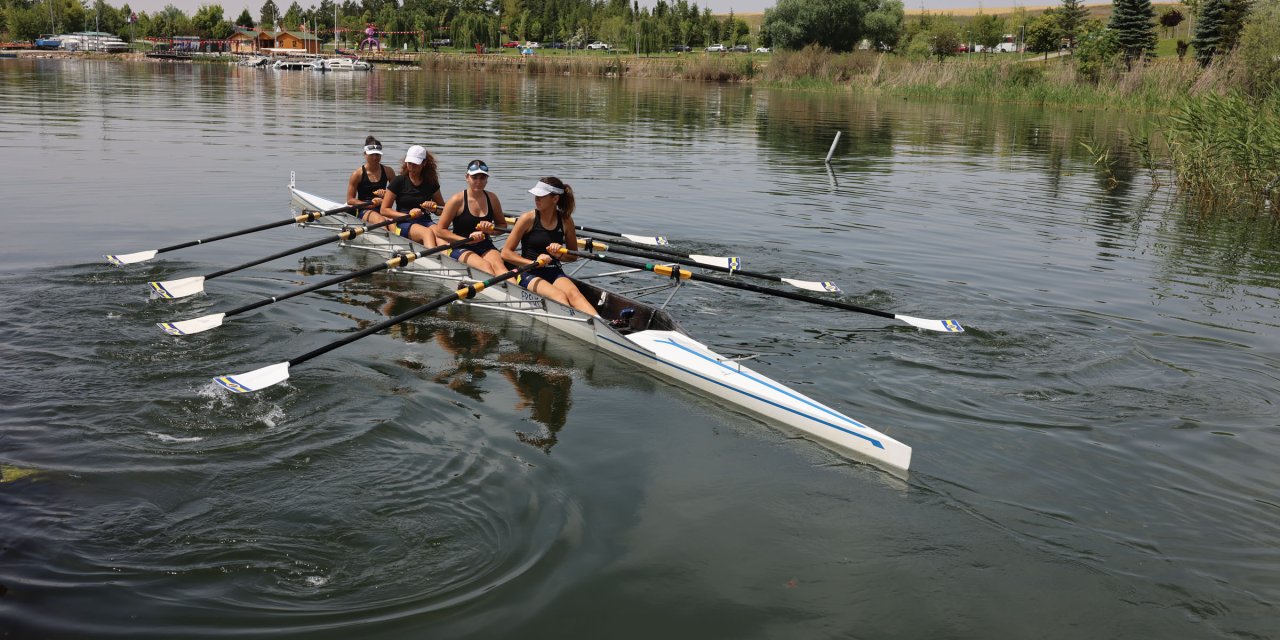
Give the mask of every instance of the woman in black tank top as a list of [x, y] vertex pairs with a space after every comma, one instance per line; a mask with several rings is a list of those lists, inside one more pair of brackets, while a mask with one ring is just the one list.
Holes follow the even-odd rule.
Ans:
[[395, 175], [391, 169], [381, 164], [382, 152], [382, 144], [372, 136], [367, 136], [363, 151], [366, 161], [349, 177], [346, 204], [360, 206], [355, 215], [363, 219], [368, 211], [379, 211], [386, 186]]
[[[575, 202], [572, 188], [555, 177], [543, 177], [529, 192], [535, 196], [535, 208], [520, 215], [512, 229], [511, 233], [500, 254], [506, 262], [518, 266], [528, 265], [544, 255], [550, 259], [555, 258], [562, 247], [577, 248], [575, 226], [572, 218]], [[516, 278], [519, 285], [539, 295], [593, 316], [599, 315], [570, 278], [561, 271], [560, 261], [574, 261], [576, 256], [562, 256], [547, 266], [533, 269]]]
[[422, 146], [414, 145], [408, 149], [399, 175], [388, 184], [379, 213], [369, 213], [367, 220], [376, 223], [388, 219], [404, 218], [404, 214], [414, 214], [418, 216], [409, 221], [398, 222], [389, 227], [392, 232], [431, 248], [438, 246], [439, 242], [435, 235], [430, 213], [438, 210], [444, 204], [438, 179], [436, 158]]
[[450, 254], [454, 259], [491, 274], [497, 274], [507, 270], [500, 253], [488, 236], [506, 231], [506, 223], [501, 204], [497, 196], [486, 190], [489, 176], [487, 164], [481, 160], [474, 160], [468, 165], [466, 174], [467, 189], [452, 196], [446, 203], [438, 221], [433, 229], [440, 243], [451, 243], [468, 237], [475, 242], [453, 250]]

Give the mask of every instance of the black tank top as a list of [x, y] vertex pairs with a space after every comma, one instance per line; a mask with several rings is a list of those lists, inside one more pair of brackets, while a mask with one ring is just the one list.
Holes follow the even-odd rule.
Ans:
[[385, 188], [388, 183], [387, 174], [385, 168], [381, 168], [381, 179], [375, 182], [369, 179], [366, 166], [361, 165], [361, 179], [357, 185], [356, 194], [357, 199], [365, 201], [369, 201], [376, 197], [374, 192]]
[[469, 208], [469, 199], [465, 193], [463, 195], [463, 209], [454, 219], [452, 223], [452, 229], [455, 234], [466, 237], [475, 231], [478, 224], [485, 221], [494, 222], [493, 210], [491, 200], [487, 191], [484, 194], [486, 201], [486, 215], [482, 217], [477, 217], [470, 213]]
[[535, 217], [530, 230], [525, 233], [521, 241], [521, 256], [530, 260], [536, 260], [538, 256], [545, 253], [548, 245], [554, 243], [564, 244], [565, 239], [561, 217], [557, 215], [555, 228], [549, 230], [542, 227], [540, 214], [535, 211]]
[[[387, 188], [396, 194], [394, 209], [402, 213], [409, 213], [412, 209], [421, 207], [422, 203], [428, 201], [440, 188], [439, 184], [425, 182], [420, 185], [414, 186], [407, 173], [395, 176]], [[429, 222], [431, 216], [428, 214], [416, 220], [423, 223]]]

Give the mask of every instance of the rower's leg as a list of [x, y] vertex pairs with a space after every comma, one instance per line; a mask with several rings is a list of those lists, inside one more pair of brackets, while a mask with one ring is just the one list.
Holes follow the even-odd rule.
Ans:
[[433, 248], [438, 246], [439, 242], [431, 227], [423, 224], [411, 224], [409, 235], [410, 239], [428, 248]]
[[498, 274], [502, 273], [508, 269], [501, 257], [500, 251], [494, 250], [490, 250], [483, 255], [482, 259], [487, 265], [481, 268], [493, 274]]
[[570, 305], [568, 298], [564, 292], [542, 278], [535, 278], [527, 288], [536, 294], [543, 297], [565, 305]]
[[492, 275], [500, 273], [506, 269], [500, 269], [495, 271], [493, 266], [482, 257], [469, 250], [462, 253], [460, 257], [461, 262], [469, 266], [480, 270]]
[[568, 277], [563, 277], [556, 280], [553, 287], [563, 292], [568, 304], [578, 310], [593, 316], [599, 315], [595, 308], [589, 303], [576, 286]]

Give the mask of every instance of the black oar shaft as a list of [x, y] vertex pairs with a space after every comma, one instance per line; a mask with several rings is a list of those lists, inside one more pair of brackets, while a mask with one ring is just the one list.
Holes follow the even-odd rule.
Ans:
[[459, 241], [411, 253], [402, 253], [382, 263], [325, 280], [281, 295], [268, 298], [233, 309], [225, 312], [225, 316], [229, 317], [337, 284], [384, 270], [403, 267], [420, 258], [461, 247], [470, 242], [469, 237]]
[[387, 220], [376, 224], [363, 227], [353, 227], [332, 236], [324, 238], [239, 265], [211, 273], [204, 276], [205, 281], [211, 279], [273, 260], [327, 244], [351, 239], [364, 233], [384, 227], [397, 222], [407, 221], [408, 217], [403, 219]]
[[340, 347], [409, 320], [455, 301], [470, 298], [484, 289], [542, 265], [537, 261], [511, 271], [506, 272], [482, 282], [474, 283], [461, 288], [448, 295], [425, 304], [393, 317], [288, 361], [288, 365], [291, 367], [329, 352]]
[[603, 254], [577, 251], [568, 252], [582, 257], [612, 264], [649, 271], [659, 274], [697, 281], [799, 301], [892, 319], [896, 318], [895, 314], [828, 299], [808, 296], [783, 290], [779, 290], [725, 279], [718, 277], [695, 273], [665, 265], [638, 262], [611, 257]]
[[214, 236], [157, 249], [157, 254], [190, 247], [202, 244], [230, 238], [297, 223], [311, 222], [323, 216], [348, 211], [357, 207], [350, 206], [326, 211], [315, 211], [307, 212], [291, 218]]
[[[632, 248], [647, 251], [665, 256], [670, 256], [687, 258], [689, 254], [683, 253], [672, 249], [668, 249], [658, 246], [632, 242], [622, 239], [610, 238], [608, 244]], [[580, 226], [576, 226], [575, 229], [591, 233], [596, 233], [620, 237], [620, 234], [613, 232]]]

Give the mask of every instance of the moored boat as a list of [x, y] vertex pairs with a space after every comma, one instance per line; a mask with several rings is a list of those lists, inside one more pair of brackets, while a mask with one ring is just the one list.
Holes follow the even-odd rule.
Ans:
[[[573, 280], [602, 317], [596, 318], [534, 294], [508, 281], [481, 289], [471, 306], [527, 316], [611, 354], [634, 363], [682, 386], [799, 432], [838, 451], [898, 473], [904, 473], [910, 468], [911, 448], [874, 429], [710, 349], [687, 334], [666, 311], [597, 286], [578, 277]], [[399, 271], [454, 288], [484, 280], [490, 276], [439, 253], [405, 265]], [[390, 255], [420, 248], [412, 242], [382, 229], [357, 236], [343, 245]], [[290, 184], [291, 197], [302, 209], [326, 211], [341, 208], [341, 204], [297, 189]], [[326, 222], [306, 224], [331, 231], [360, 221], [346, 214], [336, 214]], [[236, 376], [228, 376], [218, 381], [238, 392]]]

